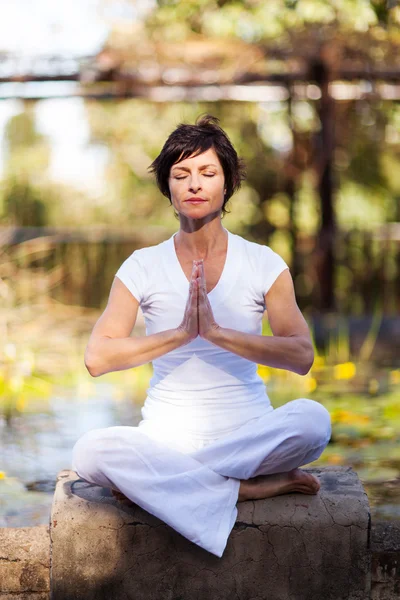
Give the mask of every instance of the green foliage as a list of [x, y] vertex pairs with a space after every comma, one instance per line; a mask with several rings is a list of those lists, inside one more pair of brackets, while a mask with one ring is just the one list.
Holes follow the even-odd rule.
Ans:
[[50, 149], [44, 137], [37, 132], [33, 107], [30, 103], [25, 103], [25, 111], [10, 118], [6, 125], [4, 141], [6, 160], [4, 169], [6, 176], [3, 182], [1, 196], [2, 220], [8, 224], [23, 226], [45, 226], [48, 222], [48, 208], [54, 197], [50, 194], [46, 196], [42, 183], [43, 177], [49, 164], [50, 156]]
[[44, 226], [48, 223], [46, 199], [43, 201], [41, 192], [28, 183], [21, 181], [9, 179], [6, 184], [3, 194], [3, 210], [5, 215], [4, 219], [7, 223], [22, 226]]
[[[9, 127], [9, 146], [0, 201], [4, 221], [26, 225], [62, 223], [70, 225], [90, 223], [150, 225], [157, 224], [167, 225], [173, 232], [177, 224], [168, 200], [160, 194], [147, 170], [171, 132], [180, 122], [193, 122], [200, 113], [209, 112], [219, 117], [238, 152], [246, 161], [248, 176], [241, 191], [227, 204], [232, 213], [226, 217], [226, 222], [234, 231], [255, 241], [274, 239], [274, 230], [284, 231], [276, 243], [288, 254], [290, 241], [284, 233], [293, 228], [315, 235], [319, 225], [319, 201], [312, 159], [313, 138], [319, 126], [314, 101], [293, 100], [290, 118], [287, 103], [203, 102], [165, 104], [133, 99], [106, 103], [87, 100], [86, 105], [92, 143], [107, 146], [110, 158], [106, 171], [106, 184], [102, 196], [91, 200], [81, 191], [72, 189], [64, 184], [49, 184], [47, 170], [51, 151], [43, 139], [35, 134], [32, 114], [17, 120], [18, 126]], [[400, 185], [400, 139], [396, 138], [398, 111], [394, 103], [389, 102], [384, 105], [341, 103], [336, 126], [337, 149], [334, 164], [338, 184], [336, 210], [339, 224], [344, 228], [354, 226], [371, 227], [397, 218], [397, 208]], [[287, 193], [288, 177], [293, 178], [294, 196]], [[297, 156], [302, 156], [302, 163], [296, 164], [293, 154], [295, 144]], [[22, 123], [27, 129], [26, 137], [19, 129]]]
[[[193, 122], [200, 113], [208, 111], [219, 117], [238, 152], [246, 161], [248, 177], [242, 189], [228, 204], [231, 214], [226, 217], [226, 224], [238, 233], [256, 241], [269, 239], [276, 229], [290, 230], [291, 225], [290, 208], [293, 201], [293, 225], [300, 230], [315, 235], [319, 225], [319, 201], [315, 188], [315, 176], [310, 164], [297, 171], [295, 179], [295, 196], [292, 200], [285, 192], [286, 172], [290, 167], [291, 155], [279, 145], [285, 135], [291, 145], [292, 136], [285, 104], [278, 106], [235, 102], [158, 104], [135, 99], [113, 103], [99, 103], [87, 102], [87, 112], [94, 142], [104, 144], [109, 148], [110, 161], [107, 171], [106, 201], [98, 208], [96, 219], [105, 222], [118, 224], [121, 220], [137, 224], [164, 224], [175, 230], [177, 225], [168, 200], [160, 195], [147, 169], [159, 152], [170, 132], [181, 122]], [[396, 145], [387, 145], [383, 133], [368, 141], [365, 132], [365, 114], [348, 105], [337, 123], [338, 148], [335, 165], [338, 173], [337, 214], [340, 225], [369, 227], [394, 218], [398, 189], [396, 173], [400, 171], [400, 157]], [[293, 119], [291, 123], [301, 153], [308, 153], [316, 127], [313, 102], [293, 102]], [[394, 114], [390, 103], [384, 107], [369, 107], [384, 133], [387, 114]]]
[[250, 42], [268, 41], [279, 39], [284, 43], [294, 32], [310, 26], [334, 26], [342, 32], [350, 30], [364, 32], [369, 28], [392, 27], [400, 20], [396, 6], [392, 11], [385, 0], [320, 0], [270, 0], [266, 2], [262, 0], [188, 0], [184, 2], [177, 0], [158, 0], [156, 8], [150, 13], [146, 24], [155, 39], [174, 40], [184, 39], [190, 34], [200, 34], [217, 37], [235, 37]]
[[12, 153], [22, 149], [26, 149], [43, 142], [44, 137], [36, 131], [35, 120], [32, 104], [25, 104], [24, 111], [10, 118], [6, 125], [4, 134], [5, 144], [4, 144], [6, 153], [9, 157]]

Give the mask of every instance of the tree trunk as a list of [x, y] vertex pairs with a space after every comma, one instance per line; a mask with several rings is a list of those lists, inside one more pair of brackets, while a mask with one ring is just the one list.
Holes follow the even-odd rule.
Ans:
[[321, 97], [318, 108], [321, 128], [316, 137], [316, 146], [315, 159], [317, 178], [317, 187], [320, 199], [321, 213], [321, 222], [317, 240], [315, 262], [315, 269], [318, 281], [318, 294], [316, 306], [321, 312], [332, 311], [336, 310], [335, 293], [335, 269], [334, 252], [336, 233], [336, 222], [333, 201], [333, 162], [335, 141], [334, 136], [334, 127], [335, 109], [334, 101], [329, 92], [329, 84], [332, 80], [334, 75], [330, 51], [322, 49], [320, 56], [313, 65], [314, 78], [321, 91]]

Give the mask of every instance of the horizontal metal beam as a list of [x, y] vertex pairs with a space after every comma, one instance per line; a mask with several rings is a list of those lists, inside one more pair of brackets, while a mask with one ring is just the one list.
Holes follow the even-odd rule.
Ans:
[[[286, 101], [290, 96], [300, 99], [319, 100], [321, 93], [320, 87], [313, 83], [305, 81], [297, 81], [286, 84], [271, 83], [248, 85], [204, 85], [200, 86], [168, 85], [153, 86], [147, 85], [123, 85], [118, 82], [106, 84], [94, 84], [87, 87], [75, 82], [61, 80], [42, 83], [33, 82], [27, 83], [0, 83], [0, 100], [13, 99], [39, 100], [41, 99], [77, 97], [101, 100], [108, 100], [130, 98], [142, 98], [154, 102], [229, 101], [266, 102]], [[345, 101], [360, 99], [367, 97], [388, 100], [400, 100], [400, 83], [372, 82], [365, 80], [350, 82], [336, 79], [329, 84], [329, 93], [334, 100]]]
[[[10, 75], [1, 75], [2, 70], [0, 67], [0, 84], [25, 83], [38, 83], [68, 81], [75, 82], [89, 86], [96, 83], [117, 83], [134, 86], [141, 86], [151, 88], [159, 86], [164, 86], [168, 87], [177, 85], [190, 88], [207, 85], [244, 85], [260, 83], [288, 83], [296, 81], [304, 81], [313, 82], [314, 80], [308, 67], [285, 73], [244, 73], [237, 76], [233, 75], [229, 82], [216, 71], [212, 73], [208, 70], [206, 74], [200, 71], [195, 74], [188, 70], [185, 76], [174, 69], [164, 69], [159, 77], [150, 80], [142, 74], [134, 72], [129, 73], [117, 71], [104, 72], [98, 71], [94, 66], [80, 71], [65, 73], [61, 72], [36, 74], [29, 72]], [[371, 81], [400, 82], [400, 69], [369, 70], [367, 65], [365, 69], [340, 69], [335, 72], [335, 77], [340, 80], [352, 81], [365, 80]]]

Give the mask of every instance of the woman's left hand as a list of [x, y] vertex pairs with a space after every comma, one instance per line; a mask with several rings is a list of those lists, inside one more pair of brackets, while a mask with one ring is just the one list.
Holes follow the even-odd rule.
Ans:
[[220, 327], [215, 321], [210, 302], [207, 295], [206, 284], [203, 261], [196, 261], [198, 266], [198, 307], [199, 327], [198, 329], [200, 337], [212, 341], [213, 334], [215, 334]]

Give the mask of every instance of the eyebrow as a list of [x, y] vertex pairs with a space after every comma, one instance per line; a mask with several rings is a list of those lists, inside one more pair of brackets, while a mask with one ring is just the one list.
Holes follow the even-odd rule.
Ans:
[[[179, 169], [188, 172], [190, 172], [190, 169], [186, 167], [182, 166], [176, 166], [172, 167], [173, 171], [175, 169]], [[216, 167], [217, 169], [217, 165], [211, 163], [209, 164], [203, 165], [200, 167], [198, 168], [203, 169], [209, 167]]]

